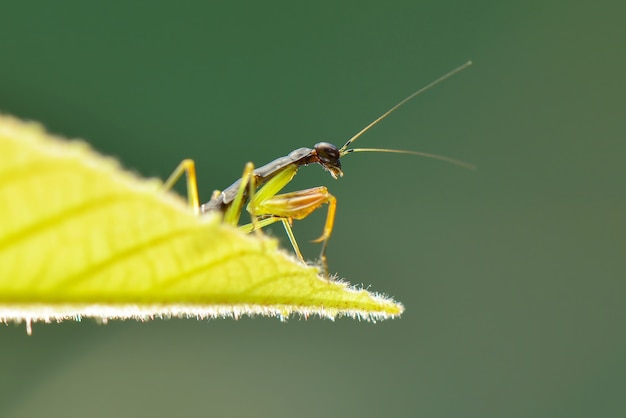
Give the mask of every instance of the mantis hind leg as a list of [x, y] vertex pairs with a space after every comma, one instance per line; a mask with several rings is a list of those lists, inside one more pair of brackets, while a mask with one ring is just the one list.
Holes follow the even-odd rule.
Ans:
[[195, 163], [192, 159], [184, 159], [178, 166], [165, 182], [163, 185], [163, 190], [170, 190], [184, 174], [186, 177], [187, 192], [188, 202], [196, 214], [199, 214], [200, 209]]

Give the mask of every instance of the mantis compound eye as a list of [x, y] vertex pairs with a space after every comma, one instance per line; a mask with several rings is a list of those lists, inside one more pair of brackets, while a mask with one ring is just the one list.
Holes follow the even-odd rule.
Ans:
[[334, 145], [326, 142], [322, 142], [315, 145], [314, 148], [317, 153], [318, 158], [324, 163], [339, 167], [341, 167], [339, 160], [340, 156], [340, 152], [338, 148]]
[[326, 170], [330, 172], [331, 176], [336, 179], [344, 175], [341, 168], [340, 158], [341, 154], [340, 150], [334, 145], [326, 142], [322, 142], [315, 145], [314, 147], [318, 160], [319, 164], [323, 166]]

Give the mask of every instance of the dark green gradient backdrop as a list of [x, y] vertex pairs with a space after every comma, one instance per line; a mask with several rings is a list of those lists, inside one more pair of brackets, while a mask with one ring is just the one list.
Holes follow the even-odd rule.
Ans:
[[[295, 148], [325, 140], [339, 144], [407, 94], [471, 58], [476, 65], [420, 97], [359, 140], [360, 147], [381, 146], [438, 153], [475, 163], [480, 169], [473, 173], [431, 160], [396, 155], [356, 154], [344, 159], [345, 177], [336, 182], [316, 166], [301, 170], [292, 188], [327, 184], [339, 200], [336, 230], [329, 247], [330, 268], [352, 281], [393, 295], [407, 306], [403, 319], [379, 323], [251, 319], [202, 322], [179, 320], [98, 325], [93, 321], [35, 326], [32, 338], [21, 325], [0, 328], [0, 415], [11, 417], [211, 416], [288, 417], [616, 417], [626, 416], [625, 259], [626, 39], [624, 2], [527, 2], [516, 4], [498, 1], [322, 2], [128, 2], [40, 1], [5, 4], [0, 13], [0, 110], [41, 122], [57, 133], [86, 139], [102, 152], [118, 157], [125, 166], [146, 176], [166, 177], [183, 157], [197, 160], [202, 199], [236, 179], [248, 159], [260, 165]], [[320, 235], [323, 213], [294, 227], [302, 243]], [[306, 244], [304, 252], [314, 258], [319, 247]]]

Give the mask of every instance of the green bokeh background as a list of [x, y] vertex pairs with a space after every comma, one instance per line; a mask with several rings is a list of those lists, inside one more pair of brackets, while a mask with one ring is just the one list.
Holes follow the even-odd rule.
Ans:
[[[422, 150], [474, 162], [480, 169], [473, 173], [431, 160], [396, 155], [358, 154], [344, 159], [345, 177], [336, 182], [316, 166], [301, 170], [292, 189], [327, 184], [339, 203], [336, 228], [329, 247], [330, 268], [349, 280], [395, 296], [407, 306], [402, 319], [375, 324], [351, 321], [249, 319], [204, 321], [180, 320], [137, 322], [36, 324], [30, 338], [23, 325], [0, 327], [0, 417], [216, 416], [291, 417], [626, 417], [626, 220], [626, 52], [626, 3], [458, 1], [356, 2], [147, 2], [24, 1], [4, 4], [0, 13], [0, 111], [43, 122], [53, 132], [87, 139], [98, 151], [118, 157], [125, 166], [146, 176], [166, 177], [183, 157], [196, 159], [202, 198], [238, 178], [246, 160], [260, 164], [322, 139], [339, 144], [412, 91], [471, 58], [476, 65], [407, 105], [358, 141], [360, 146]], [[322, 213], [295, 225], [302, 244], [321, 233]], [[319, 247], [303, 244], [305, 254], [315, 258]]]

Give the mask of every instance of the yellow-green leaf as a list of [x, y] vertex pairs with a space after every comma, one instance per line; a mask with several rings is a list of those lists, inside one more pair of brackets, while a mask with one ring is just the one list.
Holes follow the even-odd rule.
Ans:
[[285, 318], [294, 313], [306, 316], [313, 314], [329, 318], [345, 315], [373, 320], [397, 316], [403, 311], [402, 305], [384, 297], [351, 287], [345, 283], [319, 277], [317, 269], [303, 264], [279, 248], [275, 240], [255, 234], [247, 234], [222, 223], [219, 215], [196, 216], [179, 196], [163, 191], [159, 180], [146, 180], [121, 169], [115, 160], [98, 155], [82, 141], [69, 141], [47, 134], [40, 125], [0, 115], [0, 321], [57, 321], [68, 318], [93, 317], [105, 320], [115, 318], [150, 318], [156, 316], [227, 317], [260, 314]]

